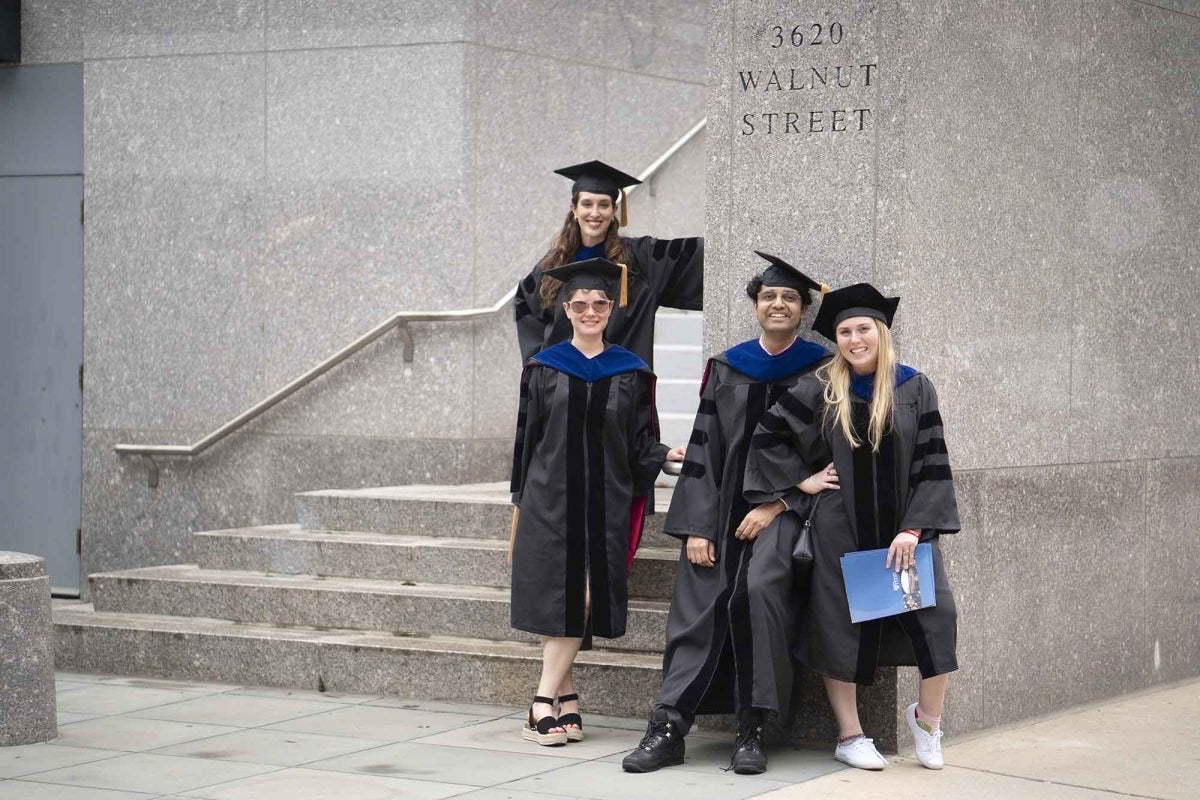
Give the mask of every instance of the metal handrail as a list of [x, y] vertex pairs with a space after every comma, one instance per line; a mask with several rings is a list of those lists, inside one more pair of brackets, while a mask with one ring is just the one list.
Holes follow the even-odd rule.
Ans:
[[[407, 324], [414, 322], [468, 321], [487, 318], [509, 305], [515, 296], [516, 285], [489, 307], [440, 311], [400, 311], [257, 403], [239, 414], [191, 445], [154, 445], [116, 444], [113, 449], [121, 456], [142, 456], [147, 468], [147, 483], [152, 488], [158, 486], [158, 467], [152, 456], [191, 456], [199, 454], [229, 434], [257, 417], [395, 328], [404, 342], [404, 361], [410, 363], [414, 360], [414, 343]], [[707, 125], [704, 117], [637, 176], [642, 181], [647, 181], [678, 151]], [[637, 189], [636, 185], [626, 190], [627, 196]]]

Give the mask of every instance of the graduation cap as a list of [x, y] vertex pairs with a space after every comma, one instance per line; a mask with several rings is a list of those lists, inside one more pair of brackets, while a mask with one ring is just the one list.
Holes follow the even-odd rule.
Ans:
[[620, 194], [620, 226], [628, 225], [624, 188], [640, 184], [640, 180], [597, 160], [594, 160], [555, 170], [556, 173], [574, 181], [572, 189], [573, 196], [579, 192], [586, 192], [609, 195], [615, 202]]
[[813, 280], [779, 257], [755, 250], [755, 254], [767, 260], [771, 265], [764, 270], [761, 277], [763, 285], [792, 288], [798, 290], [809, 290], [818, 291], [823, 295], [829, 291], [828, 285]]
[[839, 323], [848, 318], [862, 316], [874, 318], [883, 322], [890, 328], [900, 301], [899, 297], [886, 298], [869, 283], [859, 283], [832, 291], [825, 295], [813, 324], [813, 330], [830, 340], [836, 342], [836, 328]]
[[564, 284], [562, 288], [568, 295], [574, 290], [603, 290], [611, 297], [618, 297], [618, 306], [623, 307], [627, 305], [627, 265], [619, 264], [600, 258], [593, 258], [542, 271], [542, 275], [559, 280]]

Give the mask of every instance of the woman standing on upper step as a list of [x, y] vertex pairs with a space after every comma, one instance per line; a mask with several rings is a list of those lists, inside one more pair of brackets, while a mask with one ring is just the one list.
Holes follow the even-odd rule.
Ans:
[[703, 297], [703, 239], [698, 237], [666, 240], [648, 236], [629, 238], [618, 235], [619, 226], [628, 225], [624, 189], [642, 182], [598, 160], [559, 169], [556, 173], [573, 180], [570, 209], [550, 249], [518, 287], [513, 303], [522, 361], [526, 361], [542, 349], [572, 337], [572, 327], [562, 307], [562, 283], [550, 276], [542, 276], [546, 271], [576, 261], [598, 258], [629, 266], [628, 304], [612, 310], [605, 334], [606, 339], [631, 351], [653, 368], [654, 315], [660, 306], [700, 311]]
[[641, 532], [646, 497], [669, 451], [659, 440], [654, 403], [654, 377], [642, 359], [625, 348], [604, 342], [603, 333], [613, 310], [626, 295], [624, 270], [609, 261], [594, 259], [557, 268], [546, 275], [562, 283], [563, 310], [572, 328], [572, 339], [544, 349], [527, 362], [522, 375], [511, 487], [516, 508], [512, 549], [511, 623], [514, 628], [539, 635], [543, 651], [540, 679], [522, 736], [541, 745], [559, 745], [584, 738], [572, 673], [574, 659], [590, 629], [598, 636], [616, 638], [626, 633], [627, 572]]

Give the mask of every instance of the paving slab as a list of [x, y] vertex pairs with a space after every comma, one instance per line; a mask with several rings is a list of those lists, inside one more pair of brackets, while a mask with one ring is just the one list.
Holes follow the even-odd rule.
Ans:
[[100, 682], [105, 685], [127, 686], [145, 688], [153, 688], [193, 693], [222, 693], [231, 691], [241, 688], [236, 684], [214, 683], [128, 676], [118, 676], [114, 677], [106, 677]]
[[126, 754], [118, 751], [43, 743], [0, 748], [0, 779], [14, 778], [87, 762], [120, 756]]
[[[790, 784], [809, 780], [847, 768], [832, 757], [832, 749], [821, 750], [783, 745], [767, 745], [766, 752], [768, 759], [768, 772], [758, 777]], [[687, 737], [685, 763], [669, 769], [695, 772], [715, 776], [728, 775], [733, 746], [734, 736], [731, 731], [720, 737], [695, 738], [691, 734]], [[611, 763], [616, 767], [624, 757], [624, 753], [602, 759], [607, 763]]]
[[1115, 800], [1129, 797], [1127, 793], [1102, 791], [1052, 782], [1038, 781], [951, 766], [939, 771], [927, 770], [913, 759], [892, 757], [888, 767], [879, 773], [850, 769], [784, 788], [763, 796], [772, 800], [824, 800], [841, 797], [857, 800], [895, 800], [899, 798], [953, 798], [957, 800], [1003, 800], [1014, 798], [1021, 800]]
[[213, 695], [136, 712], [131, 715], [143, 718], [202, 723], [218, 723], [243, 727], [259, 727], [329, 711], [331, 704], [314, 701], [238, 695]]
[[250, 729], [154, 750], [156, 754], [229, 761], [254, 763], [293, 767], [382, 746], [387, 743], [367, 739], [343, 737], [297, 732]]
[[29, 776], [27, 780], [45, 783], [156, 794], [179, 793], [279, 769], [270, 765], [236, 763], [138, 753], [102, 761], [78, 765]]
[[399, 697], [382, 697], [364, 704], [371, 706], [397, 708], [408, 710], [419, 710], [462, 714], [475, 717], [488, 718], [496, 718], [518, 714], [511, 707], [491, 704], [459, 703], [403, 698]]
[[694, 771], [665, 769], [646, 774], [624, 773], [618, 766], [604, 762], [585, 762], [505, 784], [495, 788], [598, 800], [660, 800], [667, 797], [695, 800], [735, 800], [757, 796], [785, 787], [785, 783], [758, 777], [739, 776], [732, 773], [702, 774]]
[[93, 684], [88, 683], [76, 682], [56, 679], [55, 684], [56, 690], [59, 694], [77, 689], [91, 687]]
[[404, 779], [382, 776], [340, 773], [301, 768], [293, 768], [188, 792], [187, 797], [202, 800], [329, 800], [334, 797], [349, 800], [431, 800], [460, 795], [472, 787], [459, 784]]
[[544, 747], [523, 739], [521, 733], [523, 723], [520, 715], [451, 730], [416, 739], [414, 743], [495, 751], [562, 759], [591, 760], [629, 751], [638, 745], [642, 733], [616, 729], [595, 727], [585, 718], [585, 739], [580, 742], [572, 742], [565, 746]]
[[314, 690], [287, 688], [261, 687], [245, 687], [228, 692], [232, 696], [243, 696], [268, 697], [281, 699], [300, 700], [347, 705], [354, 705], [389, 699], [380, 694], [367, 694], [330, 691], [323, 692]]
[[0, 800], [146, 800], [159, 796], [155, 794], [117, 791], [86, 787], [63, 785], [51, 785], [20, 780], [0, 782]]
[[500, 788], [486, 788], [456, 796], [455, 800], [559, 800], [563, 795], [543, 794], [520, 790]]
[[[947, 761], [957, 766], [1018, 777], [1171, 800], [1196, 800], [1200, 791], [1200, 682], [1188, 690], [1158, 692], [1026, 725], [946, 748]], [[1136, 756], [1129, 747], [1132, 741], [1137, 741]]]
[[294, 731], [369, 739], [391, 743], [404, 741], [451, 729], [479, 723], [488, 720], [484, 717], [419, 710], [410, 710], [369, 706], [352, 706], [305, 717], [269, 726], [271, 730]]
[[[578, 764], [578, 761], [562, 761], [536, 751], [521, 755], [512, 753], [477, 750], [466, 753], [460, 748], [410, 742], [394, 744], [308, 765], [313, 769], [369, 774], [438, 782], [451, 782], [479, 787], [485, 787], [547, 772], [566, 764]], [[552, 749], [538, 747], [539, 751]]]
[[63, 693], [58, 699], [58, 710], [102, 715], [107, 714], [119, 714], [172, 703], [195, 697], [193, 693], [172, 689], [159, 689], [99, 684], [85, 691], [71, 691]]
[[[1193, 800], [1200, 782], [1200, 737], [1193, 722], [1200, 714], [1200, 680], [1155, 689], [1050, 717], [971, 735], [946, 745], [947, 768], [939, 773], [923, 769], [911, 756], [894, 757], [882, 775], [847, 769], [833, 760], [828, 748], [769, 746], [770, 770], [760, 777], [727, 773], [733, 733], [704, 726], [688, 735], [686, 764], [647, 775], [623, 774], [618, 763], [642, 736], [645, 719], [585, 714], [587, 740], [560, 748], [540, 748], [519, 738], [522, 709], [361, 694], [334, 698], [311, 692], [175, 682], [176, 686], [128, 686], [119, 678], [59, 677], [59, 698], [97, 693], [101, 703], [135, 708], [64, 725], [56, 742], [0, 750], [0, 800], [120, 800], [124, 798], [246, 800], [466, 797], [483, 800], [518, 799], [683, 797], [692, 800], [762, 796], [781, 798], [952, 798], [956, 800], [1113, 800], [1132, 797]], [[206, 712], [215, 724], [145, 717], [181, 707], [185, 716]], [[299, 709], [310, 714], [246, 730], [242, 725]], [[163, 696], [143, 693], [167, 692], [171, 702], [145, 709], [135, 707]]]
[[227, 725], [217, 725], [137, 718], [125, 716], [102, 717], [62, 726], [59, 730], [59, 738], [54, 741], [54, 745], [68, 745], [134, 752], [162, 747], [234, 732], [238, 728]]
[[60, 712], [57, 713], [57, 723], [60, 727], [69, 724], [99, 717], [102, 715], [92, 714], [87, 714], [75, 712]]

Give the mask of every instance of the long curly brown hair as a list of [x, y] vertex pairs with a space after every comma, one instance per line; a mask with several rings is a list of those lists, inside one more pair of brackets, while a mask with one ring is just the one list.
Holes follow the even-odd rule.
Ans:
[[[572, 198], [572, 210], [567, 215], [560, 230], [556, 236], [549, 251], [538, 264], [539, 271], [544, 271], [570, 263], [581, 244], [581, 232], [573, 212], [574, 207], [578, 201], [578, 193], [573, 193]], [[605, 258], [615, 263], [627, 263], [627, 252], [618, 232], [619, 226], [617, 213], [613, 216], [604, 240]], [[553, 278], [542, 276], [539, 288], [539, 297], [543, 307], [550, 308], [556, 301], [562, 282]], [[629, 280], [634, 279], [632, 265], [630, 265]]]

